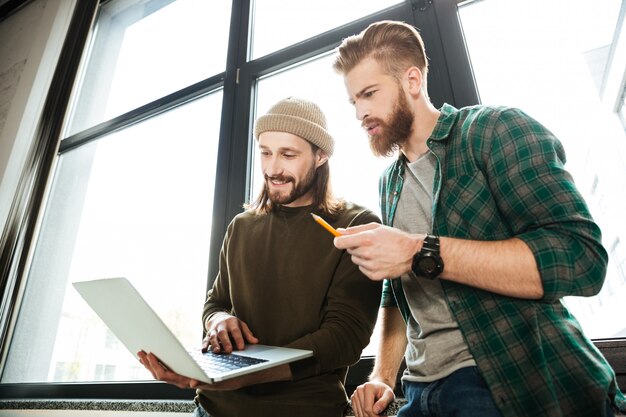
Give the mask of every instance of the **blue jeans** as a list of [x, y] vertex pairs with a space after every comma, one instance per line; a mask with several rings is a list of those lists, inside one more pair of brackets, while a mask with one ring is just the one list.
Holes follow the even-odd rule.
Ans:
[[397, 417], [502, 417], [492, 397], [489, 389], [476, 367], [466, 367], [458, 370], [446, 377], [436, 381], [428, 383], [413, 382], [407, 381], [403, 382], [404, 395], [408, 403], [399, 410]]
[[[403, 390], [408, 403], [399, 410], [397, 417], [502, 417], [483, 378], [479, 373], [476, 367], [467, 367], [456, 371], [447, 377], [430, 383], [408, 382], [403, 382]], [[607, 399], [606, 417], [614, 417], [614, 413]]]
[[192, 417], [210, 417], [210, 415], [198, 404], [192, 415]]

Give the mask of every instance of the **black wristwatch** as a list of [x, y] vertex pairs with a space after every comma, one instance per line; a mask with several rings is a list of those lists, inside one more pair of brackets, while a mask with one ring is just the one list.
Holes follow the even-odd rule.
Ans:
[[436, 278], [443, 272], [444, 268], [443, 260], [440, 255], [440, 242], [439, 237], [431, 235], [426, 235], [421, 251], [416, 254], [413, 258], [412, 265], [412, 270], [416, 276], [426, 278], [431, 280]]

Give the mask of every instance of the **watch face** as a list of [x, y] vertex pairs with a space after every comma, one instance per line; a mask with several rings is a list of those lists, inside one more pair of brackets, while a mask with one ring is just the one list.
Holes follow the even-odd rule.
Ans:
[[428, 275], [434, 273], [438, 268], [438, 264], [433, 258], [429, 257], [425, 257], [419, 260], [419, 269], [424, 273]]
[[414, 256], [411, 268], [415, 276], [430, 279], [435, 279], [443, 272], [444, 266], [443, 260], [439, 253], [439, 239], [435, 236], [428, 235], [425, 239], [421, 250]]

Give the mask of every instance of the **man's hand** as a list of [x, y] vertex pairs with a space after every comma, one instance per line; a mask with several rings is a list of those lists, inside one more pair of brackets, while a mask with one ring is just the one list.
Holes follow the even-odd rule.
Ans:
[[289, 379], [290, 374], [279, 374], [279, 371], [286, 372], [285, 367], [278, 370], [273, 370], [272, 374], [262, 371], [234, 378], [221, 382], [211, 384], [207, 384], [178, 374], [172, 371], [163, 364], [158, 359], [154, 354], [142, 351], [138, 353], [139, 360], [151, 373], [155, 379], [175, 385], [183, 389], [200, 389], [210, 391], [225, 391], [238, 389], [248, 385], [259, 383], [271, 378], [280, 378]]
[[376, 281], [388, 278], [395, 278], [410, 271], [413, 257], [421, 248], [424, 235], [412, 235], [397, 229], [375, 223], [365, 224], [341, 230], [342, 235], [334, 239], [335, 246], [339, 249], [345, 249], [352, 256], [352, 260], [367, 277]]
[[254, 344], [258, 343], [258, 339], [253, 335], [246, 323], [231, 315], [225, 312], [221, 312], [212, 315], [206, 324], [207, 335], [203, 341], [203, 351], [210, 349], [215, 353], [230, 353], [234, 350], [240, 350], [244, 349], [246, 343]]
[[378, 416], [392, 403], [395, 398], [393, 391], [389, 386], [381, 382], [375, 381], [368, 382], [357, 387], [351, 397], [351, 404], [356, 417], [369, 417]]
[[203, 388], [209, 386], [208, 384], [204, 384], [198, 381], [178, 374], [172, 371], [163, 364], [158, 359], [154, 354], [142, 351], [137, 353], [140, 362], [145, 368], [149, 370], [153, 377], [157, 380], [169, 383], [177, 386], [182, 389], [197, 388]]

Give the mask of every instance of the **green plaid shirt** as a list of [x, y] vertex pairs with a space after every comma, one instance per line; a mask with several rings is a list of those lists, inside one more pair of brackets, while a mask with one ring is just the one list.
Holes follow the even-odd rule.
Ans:
[[[445, 104], [434, 130], [427, 143], [437, 160], [433, 208], [433, 234], [464, 239], [494, 241], [516, 237], [524, 241], [533, 251], [543, 282], [544, 298], [538, 301], [511, 298], [445, 280], [441, 281], [448, 304], [501, 412], [505, 417], [536, 416], [603, 416], [602, 410], [609, 398], [619, 409], [626, 410], [626, 399], [617, 386], [614, 372], [599, 351], [584, 335], [579, 324], [562, 303], [563, 296], [590, 296], [598, 293], [603, 284], [608, 256], [601, 243], [601, 233], [591, 216], [569, 173], [564, 169], [565, 155], [561, 144], [546, 128], [518, 109], [499, 107], [477, 106], [460, 109]], [[405, 159], [402, 155], [384, 173], [380, 181], [380, 199], [383, 221], [387, 225], [392, 225], [403, 182]], [[382, 307], [398, 306], [406, 320], [411, 314], [399, 279], [385, 280]]]

